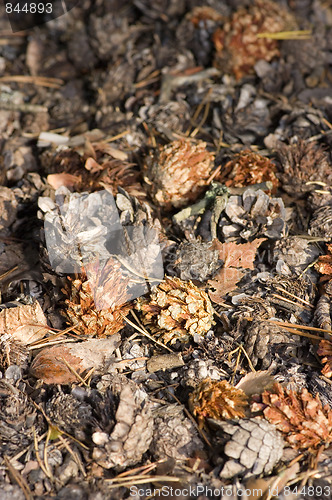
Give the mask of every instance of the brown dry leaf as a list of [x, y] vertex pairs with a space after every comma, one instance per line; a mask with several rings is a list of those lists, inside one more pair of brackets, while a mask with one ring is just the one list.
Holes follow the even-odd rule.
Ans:
[[32, 305], [23, 305], [16, 307], [2, 310], [0, 313], [0, 332], [3, 334], [9, 334], [16, 340], [25, 345], [29, 345], [34, 342], [43, 338], [49, 330], [47, 326], [47, 321], [39, 303], [36, 302]]
[[90, 157], [86, 160], [84, 167], [87, 170], [92, 174], [94, 174], [103, 170], [104, 170], [104, 167], [97, 162], [96, 161], [94, 158]]
[[328, 446], [332, 441], [332, 410], [327, 406], [323, 407], [318, 394], [314, 398], [305, 388], [298, 392], [287, 389], [276, 383], [274, 387], [273, 391], [265, 391], [262, 395], [262, 404], [253, 403], [252, 408], [252, 412], [261, 409], [266, 419], [277, 427], [284, 435], [285, 439], [291, 447], [298, 449], [307, 450], [313, 452], [323, 445]]
[[325, 365], [322, 369], [321, 371], [324, 376], [330, 378], [332, 377], [332, 342], [324, 339], [320, 341], [319, 347], [317, 353], [320, 356], [324, 356], [321, 361]]
[[235, 387], [244, 391], [247, 396], [250, 397], [253, 395], [262, 393], [266, 390], [272, 389], [274, 383], [274, 379], [269, 370], [261, 371], [251, 372], [244, 376]]
[[194, 391], [190, 394], [189, 401], [189, 407], [193, 414], [198, 419], [199, 427], [203, 427], [207, 418], [218, 419], [228, 419], [241, 418], [245, 417], [245, 410], [248, 406], [248, 399], [243, 390], [231, 386], [226, 380], [220, 381], [213, 381], [209, 378], [202, 381]]
[[211, 248], [219, 250], [219, 258], [224, 261], [224, 265], [214, 277], [214, 279], [208, 281], [209, 286], [216, 289], [214, 291], [209, 290], [209, 297], [216, 303], [221, 303], [226, 294], [236, 289], [237, 283], [241, 280], [244, 275], [244, 269], [254, 269], [253, 263], [257, 249], [264, 240], [265, 242], [265, 238], [260, 238], [247, 243], [241, 244], [235, 242], [221, 243], [218, 239], [213, 240]]
[[77, 381], [77, 378], [67, 365], [80, 375], [92, 368], [95, 368], [94, 374], [100, 373], [109, 366], [113, 352], [120, 345], [120, 335], [116, 334], [111, 337], [106, 339], [95, 339], [84, 342], [72, 343], [49, 347], [42, 350], [35, 358], [30, 369], [30, 374], [37, 379], [41, 379], [47, 384], [67, 384]]
[[81, 178], [78, 176], [70, 174], [65, 172], [60, 172], [62, 173], [51, 174], [47, 176], [47, 181], [54, 189], [58, 189], [59, 187], [64, 186], [68, 187], [68, 188], [76, 186], [81, 182]]

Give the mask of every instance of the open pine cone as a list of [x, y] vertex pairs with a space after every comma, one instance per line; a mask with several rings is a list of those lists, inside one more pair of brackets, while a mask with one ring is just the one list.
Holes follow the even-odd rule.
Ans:
[[197, 334], [202, 336], [208, 332], [213, 324], [213, 309], [208, 295], [197, 287], [191, 282], [185, 282], [178, 278], [174, 278], [166, 277], [164, 281], [154, 288], [149, 298], [140, 297], [137, 301], [137, 309], [141, 311], [143, 323], [150, 328], [153, 333], [164, 342], [173, 344], [178, 340], [185, 342], [189, 341], [190, 337]]
[[214, 154], [207, 151], [205, 142], [201, 141], [194, 143], [188, 139], [177, 140], [159, 149], [159, 151], [152, 160], [147, 169], [145, 180], [150, 186], [151, 193], [156, 202], [165, 209], [169, 210], [173, 207], [181, 207], [196, 199], [201, 193], [203, 187], [207, 185], [207, 181], [210, 175], [214, 160]]
[[215, 65], [224, 71], [233, 73], [238, 80], [252, 71], [257, 61], [262, 60], [269, 61], [275, 57], [279, 57], [278, 41], [268, 38], [258, 38], [257, 35], [264, 32], [275, 33], [284, 30], [295, 24], [291, 14], [278, 4], [269, 0], [257, 0], [246, 9], [242, 7], [238, 9], [227, 23], [223, 27], [216, 30], [213, 37], [216, 49]]
[[[102, 269], [94, 273], [93, 294], [91, 286], [92, 273], [89, 280], [83, 275], [79, 278], [70, 281], [71, 288], [64, 291], [70, 296], [66, 301], [65, 314], [70, 321], [81, 334], [100, 337], [111, 335], [119, 331], [124, 325], [123, 316], [127, 315], [132, 306], [126, 302], [126, 286], [129, 279], [124, 277], [119, 263], [110, 259]], [[98, 307], [95, 306], [97, 301]]]
[[231, 386], [226, 380], [220, 381], [212, 381], [209, 379], [204, 379], [199, 385], [191, 394], [189, 398], [189, 406], [194, 416], [197, 417], [200, 427], [203, 427], [206, 418], [222, 419], [241, 418], [245, 416], [244, 410], [248, 405], [248, 398], [243, 390]]

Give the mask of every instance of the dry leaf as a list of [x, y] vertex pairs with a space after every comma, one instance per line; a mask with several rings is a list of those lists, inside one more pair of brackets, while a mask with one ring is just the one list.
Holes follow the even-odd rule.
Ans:
[[320, 256], [317, 263], [314, 266], [317, 271], [325, 276], [320, 279], [324, 280], [328, 280], [332, 279], [332, 244], [327, 244], [328, 251], [327, 255]]
[[51, 174], [47, 176], [47, 182], [55, 189], [57, 189], [61, 187], [61, 186], [65, 186], [69, 188], [78, 185], [82, 179], [78, 176], [77, 176], [64, 172], [63, 172], [55, 174]]
[[23, 305], [16, 307], [2, 310], [0, 313], [0, 332], [9, 334], [16, 340], [21, 342], [25, 345], [28, 345], [38, 340], [42, 339], [49, 330], [47, 326], [46, 318], [39, 303], [36, 302], [32, 305]]
[[219, 258], [224, 261], [224, 265], [214, 277], [214, 279], [208, 281], [209, 286], [216, 289], [214, 291], [209, 290], [209, 297], [216, 303], [221, 303], [225, 295], [235, 289], [237, 284], [242, 278], [244, 275], [244, 269], [254, 269], [254, 261], [257, 249], [264, 240], [265, 242], [265, 238], [260, 238], [247, 243], [241, 244], [235, 242], [221, 243], [218, 239], [213, 240], [212, 247], [210, 248], [219, 250]]
[[77, 381], [77, 378], [67, 365], [80, 375], [92, 368], [95, 368], [94, 374], [100, 373], [109, 366], [113, 352], [120, 345], [120, 337], [118, 333], [111, 337], [106, 339], [95, 339], [84, 342], [70, 343], [43, 349], [35, 358], [30, 369], [30, 374], [37, 379], [41, 379], [47, 384], [68, 384]]
[[90, 157], [86, 160], [84, 167], [85, 165], [85, 169], [89, 171], [92, 174], [102, 171], [105, 167], [96, 162], [94, 158]]
[[261, 371], [251, 372], [244, 376], [235, 387], [244, 391], [247, 396], [250, 397], [256, 394], [260, 394], [266, 390], [271, 389], [274, 383], [274, 379], [271, 374], [269, 370]]
[[276, 426], [284, 435], [285, 439], [291, 447], [298, 449], [307, 450], [313, 452], [323, 445], [328, 446], [332, 441], [332, 411], [327, 405], [323, 407], [318, 394], [314, 398], [305, 388], [298, 392], [287, 389], [276, 383], [273, 391], [265, 391], [262, 395], [262, 404], [254, 403], [252, 406], [252, 411], [262, 410], [265, 417], [268, 421]]

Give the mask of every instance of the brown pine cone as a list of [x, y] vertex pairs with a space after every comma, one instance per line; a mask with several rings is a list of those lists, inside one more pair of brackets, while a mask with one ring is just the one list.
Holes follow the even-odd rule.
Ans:
[[257, 61], [262, 60], [268, 61], [280, 55], [278, 47], [278, 41], [268, 38], [258, 38], [257, 35], [264, 32], [275, 33], [286, 29], [295, 24], [293, 18], [288, 11], [287, 11], [278, 4], [269, 0], [257, 0], [247, 8], [241, 7], [236, 11], [228, 22], [222, 27], [216, 30], [213, 37], [216, 49], [215, 65], [224, 71], [233, 73], [237, 80], [252, 72]]
[[[272, 192], [275, 192], [278, 185], [278, 180], [275, 174], [276, 170], [276, 165], [269, 159], [257, 153], [255, 153], [249, 150], [245, 150], [235, 155], [223, 168], [223, 171], [228, 172], [225, 184], [228, 187], [243, 187], [255, 184], [259, 184], [267, 181], [272, 182], [273, 186]], [[222, 173], [214, 180], [222, 182], [221, 178]]]
[[221, 381], [212, 381], [209, 379], [204, 379], [199, 385], [190, 395], [189, 400], [189, 407], [194, 416], [197, 417], [200, 427], [203, 427], [207, 418], [222, 419], [241, 418], [245, 416], [245, 408], [248, 407], [248, 398], [243, 391], [232, 386], [225, 380]]
[[317, 209], [313, 214], [312, 218], [310, 222], [309, 234], [312, 236], [322, 237], [323, 238], [332, 239], [332, 208], [331, 204], [326, 206], [323, 206]]
[[142, 312], [142, 318], [144, 325], [148, 326], [157, 337], [165, 343], [175, 343], [178, 339], [182, 342], [188, 342], [191, 336], [198, 335], [204, 336], [211, 328], [213, 324], [213, 309], [208, 295], [197, 287], [191, 282], [185, 282], [177, 278], [166, 277], [164, 281], [154, 288], [149, 298], [140, 297], [137, 301], [137, 309]]
[[[294, 198], [302, 198], [311, 193], [320, 196], [322, 200], [322, 204], [326, 205], [329, 201], [324, 201], [324, 191], [328, 192], [332, 182], [332, 169], [327, 156], [322, 147], [305, 141], [300, 140], [296, 143], [288, 145], [283, 144], [278, 147], [277, 151], [282, 171], [280, 177], [282, 188]], [[317, 208], [317, 197], [316, 195], [312, 201], [315, 201], [315, 208]], [[317, 194], [317, 190], [323, 192]], [[312, 197], [308, 197], [310, 202]]]
[[174, 207], [178, 208], [196, 200], [201, 193], [203, 187], [207, 185], [207, 181], [210, 176], [214, 161], [214, 154], [207, 151], [205, 142], [201, 141], [194, 143], [188, 139], [182, 139], [174, 141], [167, 145], [160, 148], [148, 165], [145, 179], [150, 187], [151, 194], [156, 202], [166, 210], [170, 210]]
[[[238, 476], [245, 478], [269, 473], [280, 459], [282, 455], [284, 443], [281, 435], [276, 429], [276, 427], [260, 417], [253, 417], [255, 418], [234, 420], [224, 422], [210, 419], [209, 423], [216, 431], [214, 431], [213, 443], [215, 447], [213, 451], [214, 456], [218, 453], [217, 463], [224, 463], [220, 473], [220, 477], [228, 479]], [[225, 463], [223, 460], [221, 455], [223, 453], [227, 457]]]

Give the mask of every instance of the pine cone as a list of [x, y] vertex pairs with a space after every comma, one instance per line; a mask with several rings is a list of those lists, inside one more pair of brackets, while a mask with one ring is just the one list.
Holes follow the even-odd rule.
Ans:
[[207, 418], [220, 419], [228, 419], [241, 418], [245, 416], [245, 410], [248, 405], [248, 399], [246, 395], [243, 391], [232, 386], [226, 381], [212, 381], [209, 379], [204, 379], [199, 385], [191, 394], [189, 398], [189, 407], [194, 416], [197, 417], [200, 427], [203, 427]]
[[321, 362], [326, 365], [322, 368], [322, 373], [325, 377], [330, 378], [332, 377], [332, 343], [328, 340], [324, 340], [324, 339], [320, 341], [319, 346], [317, 353], [320, 356], [324, 356], [321, 361]]
[[278, 347], [282, 348], [283, 353], [287, 348], [292, 350], [296, 349], [296, 340], [292, 340], [290, 333], [286, 332], [276, 325], [272, 324], [268, 321], [256, 320], [246, 329], [244, 344], [245, 349], [254, 367], [258, 367], [262, 370], [269, 368], [275, 359]]
[[[322, 147], [305, 141], [299, 140], [299, 142], [289, 145], [280, 145], [277, 151], [282, 171], [280, 177], [282, 188], [294, 198], [303, 198], [315, 190], [326, 191], [332, 183], [332, 170], [331, 165], [328, 160], [328, 157]], [[319, 194], [322, 198], [324, 194]]]
[[247, 479], [252, 476], [257, 476], [269, 473], [280, 459], [283, 451], [283, 440], [280, 433], [276, 429], [276, 427], [263, 419], [258, 417], [248, 419], [247, 418], [225, 422], [213, 420], [209, 420], [209, 425], [215, 428], [213, 442], [214, 448], [213, 452], [214, 456], [218, 453], [217, 463], [220, 463], [222, 459], [220, 455], [224, 454], [227, 458], [220, 472], [220, 477], [227, 479], [231, 479], [235, 476], [240, 476]]
[[327, 206], [323, 206], [317, 209], [313, 214], [312, 218], [310, 222], [309, 234], [312, 236], [322, 237], [323, 238], [332, 239], [332, 206], [328, 205]]
[[92, 408], [87, 402], [81, 401], [72, 394], [66, 394], [59, 392], [54, 395], [46, 404], [46, 414], [50, 419], [52, 424], [56, 425], [61, 429], [73, 435], [80, 440], [87, 440], [87, 426], [92, 424]]
[[223, 172], [214, 180], [222, 182], [226, 175], [225, 185], [228, 187], [244, 187], [254, 184], [258, 184], [269, 181], [273, 183], [273, 192], [275, 192], [278, 186], [278, 180], [275, 174], [276, 170], [276, 165], [269, 159], [261, 155], [248, 150], [244, 150], [238, 154], [223, 167]]
[[251, 188], [247, 188], [241, 196], [230, 196], [224, 212], [227, 216], [222, 216], [219, 220], [219, 226], [221, 226], [221, 231], [225, 239], [242, 237], [245, 240], [251, 240], [262, 236], [274, 239], [278, 239], [285, 233], [285, 219], [286, 215], [284, 205], [281, 198], [272, 198], [261, 190], [255, 191]]
[[152, 444], [150, 448], [155, 460], [163, 459], [171, 457], [177, 460], [183, 460], [191, 457], [196, 452], [204, 448], [203, 444], [193, 423], [185, 415], [182, 408], [175, 404], [161, 407], [155, 414], [155, 426]]
[[[116, 261], [110, 259], [102, 269], [95, 272], [93, 287], [94, 293], [92, 293], [91, 286], [92, 276], [88, 279], [83, 275], [79, 278], [70, 281], [71, 289], [64, 290], [70, 298], [65, 301], [66, 307], [63, 312], [79, 332], [84, 335], [103, 337], [114, 334], [123, 328], [124, 324], [123, 316], [127, 315], [132, 306], [126, 303], [126, 289], [128, 282], [128, 278], [125, 278], [121, 270], [121, 265]], [[98, 304], [98, 309], [96, 306], [96, 301]]]
[[199, 141], [194, 145], [189, 139], [173, 141], [173, 142], [159, 149], [159, 151], [151, 161], [151, 165], [148, 167], [145, 180], [149, 184], [151, 193], [156, 202], [166, 210], [171, 210], [172, 207], [181, 207], [196, 199], [201, 193], [203, 187], [207, 185], [207, 181], [211, 173], [214, 161], [214, 154], [207, 151], [205, 142]]
[[17, 365], [24, 369], [27, 367], [29, 352], [27, 346], [18, 340], [14, 338], [11, 334], [7, 333], [0, 336], [0, 369], [4, 371], [11, 365]]
[[35, 408], [26, 394], [7, 381], [0, 381], [0, 456], [6, 455], [11, 457], [33, 443], [33, 435], [32, 426], [36, 424], [37, 415]]
[[252, 407], [252, 411], [263, 410], [264, 417], [271, 423], [275, 425], [284, 435], [285, 440], [291, 447], [304, 450], [308, 449], [313, 452], [323, 445], [327, 447], [332, 441], [332, 410], [327, 406], [323, 407], [319, 397], [318, 392], [315, 398], [304, 388], [298, 392], [287, 389], [276, 383], [273, 392], [267, 390], [261, 395], [262, 403], [254, 403]]
[[137, 301], [137, 309], [142, 312], [143, 323], [150, 328], [155, 335], [164, 342], [174, 344], [178, 339], [182, 342], [188, 342], [191, 336], [196, 334], [202, 336], [208, 332], [213, 324], [213, 309], [208, 295], [190, 282], [185, 282], [177, 278], [166, 277], [164, 281], [154, 288], [150, 295], [150, 298], [139, 298]]
[[148, 450], [153, 436], [153, 420], [151, 403], [146, 399], [145, 394], [135, 383], [127, 379], [123, 376], [118, 376], [112, 380], [112, 387], [113, 401], [119, 401], [114, 417], [114, 424], [110, 426], [110, 417], [101, 413], [104, 411], [109, 413], [110, 404], [106, 404], [99, 403], [95, 411], [95, 415], [99, 426], [102, 426], [102, 431], [95, 431], [92, 435], [92, 439], [95, 445], [92, 455], [97, 464], [107, 469], [115, 467], [126, 467], [134, 465], [142, 459], [142, 455]]
[[220, 266], [221, 262], [218, 256], [218, 250], [211, 248], [211, 243], [205, 243], [198, 240], [193, 241], [183, 241], [176, 249], [175, 254], [168, 269], [173, 268], [174, 272], [183, 280], [197, 280], [203, 283], [213, 276]]
[[257, 61], [262, 60], [268, 61], [280, 55], [277, 41], [267, 38], [258, 38], [257, 34], [266, 32], [275, 33], [286, 29], [295, 24], [293, 19], [289, 12], [288, 12], [278, 4], [269, 0], [257, 0], [247, 8], [240, 8], [235, 12], [231, 18], [223, 27], [216, 30], [213, 37], [216, 49], [215, 65], [224, 71], [234, 73], [237, 80], [252, 72]]

